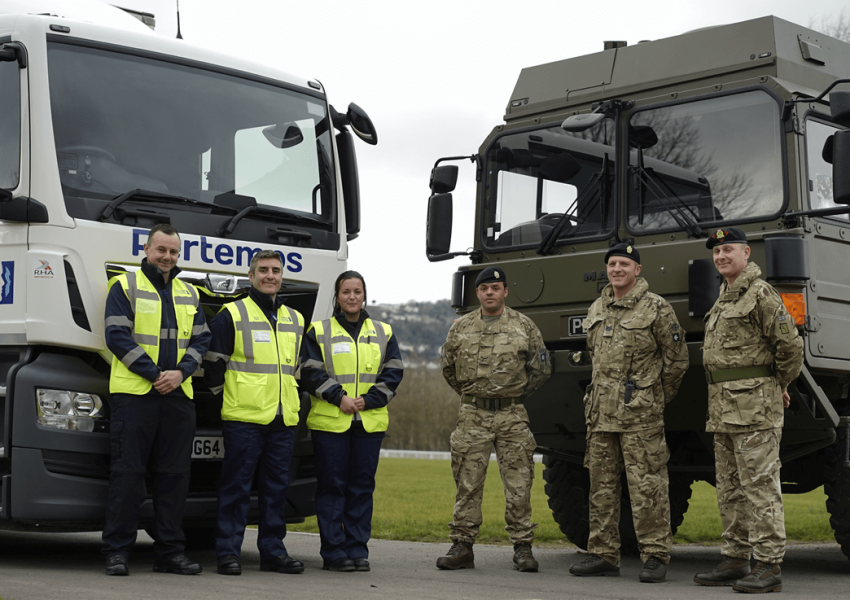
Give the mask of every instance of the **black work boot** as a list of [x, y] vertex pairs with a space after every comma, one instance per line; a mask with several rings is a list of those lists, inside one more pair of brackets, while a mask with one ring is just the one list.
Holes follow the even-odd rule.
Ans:
[[781, 569], [779, 564], [769, 564], [758, 561], [755, 567], [750, 574], [736, 582], [733, 586], [733, 590], [740, 592], [755, 593], [780, 592], [782, 588]]
[[532, 552], [531, 544], [527, 543], [522, 543], [514, 545], [515, 554], [514, 552], [513, 561], [516, 569], [522, 572], [537, 572], [539, 567], [538, 563], [534, 558]]
[[701, 585], [710, 586], [731, 586], [737, 581], [747, 576], [751, 572], [750, 560], [724, 556], [722, 561], [711, 571], [706, 573], [698, 573], [694, 578], [694, 582]]
[[655, 583], [664, 582], [666, 575], [667, 567], [662, 560], [655, 556], [651, 556], [644, 564], [642, 569], [639, 574], [639, 581], [646, 583]]
[[620, 576], [620, 568], [612, 564], [595, 554], [591, 554], [581, 563], [576, 565], [572, 565], [569, 570], [571, 574], [578, 576]]
[[474, 556], [472, 543], [464, 542], [454, 542], [446, 556], [437, 559], [436, 566], [440, 569], [452, 570], [466, 568], [474, 568]]

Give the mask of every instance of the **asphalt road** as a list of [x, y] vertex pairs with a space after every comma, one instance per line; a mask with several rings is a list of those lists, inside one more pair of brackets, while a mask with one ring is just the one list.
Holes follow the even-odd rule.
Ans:
[[[0, 596], [3, 600], [136, 599], [187, 600], [291, 598], [352, 599], [399, 598], [443, 600], [584, 598], [605, 599], [708, 599], [742, 597], [730, 588], [705, 588], [692, 583], [693, 574], [711, 567], [719, 558], [718, 547], [677, 546], [666, 583], [641, 585], [638, 580], [640, 564], [636, 557], [624, 557], [620, 578], [574, 578], [566, 570], [583, 557], [574, 549], [534, 549], [542, 570], [538, 573], [520, 573], [512, 569], [512, 548], [476, 545], [476, 569], [448, 572], [435, 569], [435, 560], [447, 550], [448, 545], [373, 540], [370, 545], [373, 570], [368, 573], [333, 573], [321, 570], [318, 536], [307, 534], [291, 534], [285, 539], [290, 554], [306, 563], [306, 571], [298, 576], [260, 572], [255, 530], [248, 530], [243, 548], [243, 576], [222, 576], [215, 573], [215, 553], [211, 550], [189, 554], [204, 565], [205, 573], [195, 577], [152, 573], [154, 555], [150, 538], [140, 532], [138, 547], [130, 562], [131, 577], [106, 577], [104, 571], [98, 534], [30, 534], [0, 532]], [[784, 584], [781, 598], [805, 598], [809, 599], [850, 598], [850, 563], [835, 543], [790, 546], [783, 569]]]

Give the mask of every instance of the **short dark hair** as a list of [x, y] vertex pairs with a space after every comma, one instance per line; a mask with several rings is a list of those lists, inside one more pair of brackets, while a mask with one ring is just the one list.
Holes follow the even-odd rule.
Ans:
[[367, 292], [365, 280], [359, 272], [351, 270], [349, 270], [340, 274], [335, 281], [334, 290], [334, 310], [341, 308], [337, 300], [342, 282], [351, 279], [359, 279], [363, 285], [364, 297], [364, 304], [367, 304]]
[[150, 229], [148, 238], [147, 243], [149, 246], [152, 245], [152, 240], [156, 232], [160, 232], [166, 235], [171, 236], [176, 236], [180, 239], [179, 233], [177, 231], [173, 226], [167, 223], [158, 223]]
[[259, 260], [264, 259], [275, 259], [281, 262], [281, 269], [283, 266], [283, 260], [279, 252], [272, 250], [262, 250], [254, 254], [250, 262], [249, 269], [250, 272], [256, 274], [256, 266]]

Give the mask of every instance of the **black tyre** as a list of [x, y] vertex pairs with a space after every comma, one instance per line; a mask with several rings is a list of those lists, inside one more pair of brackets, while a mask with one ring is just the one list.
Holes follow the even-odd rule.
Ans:
[[[553, 516], [560, 529], [574, 545], [586, 550], [589, 536], [589, 475], [587, 469], [582, 466], [544, 456], [544, 471], [545, 489]], [[671, 528], [674, 535], [682, 522], [690, 500], [692, 478], [678, 474], [670, 475]], [[621, 550], [622, 554], [638, 554], [638, 548], [633, 524], [631, 508], [626, 484], [624, 479], [622, 487], [620, 526]]]
[[833, 529], [835, 538], [845, 556], [850, 557], [850, 467], [844, 467], [843, 463], [845, 454], [846, 434], [845, 428], [841, 426], [838, 430], [838, 435], [833, 447], [834, 452], [824, 489], [827, 496], [826, 507], [830, 515], [830, 523]]

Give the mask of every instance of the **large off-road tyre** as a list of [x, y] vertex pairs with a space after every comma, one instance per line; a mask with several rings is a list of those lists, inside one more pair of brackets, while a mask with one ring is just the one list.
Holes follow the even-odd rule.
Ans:
[[826, 506], [830, 516], [830, 523], [833, 529], [835, 538], [845, 556], [850, 557], [850, 467], [844, 467], [843, 463], [845, 455], [846, 431], [845, 427], [839, 427], [837, 438], [833, 446], [834, 453], [828, 471], [824, 487], [827, 497]]
[[[582, 549], [587, 549], [589, 534], [589, 475], [586, 468], [576, 464], [544, 456], [544, 471], [545, 489], [553, 516], [560, 529], [572, 543]], [[682, 523], [690, 499], [692, 478], [681, 474], [672, 474], [670, 478], [671, 527], [673, 535]], [[633, 524], [631, 508], [626, 483], [623, 479], [620, 524], [621, 550], [622, 554], [638, 554], [638, 548]]]

